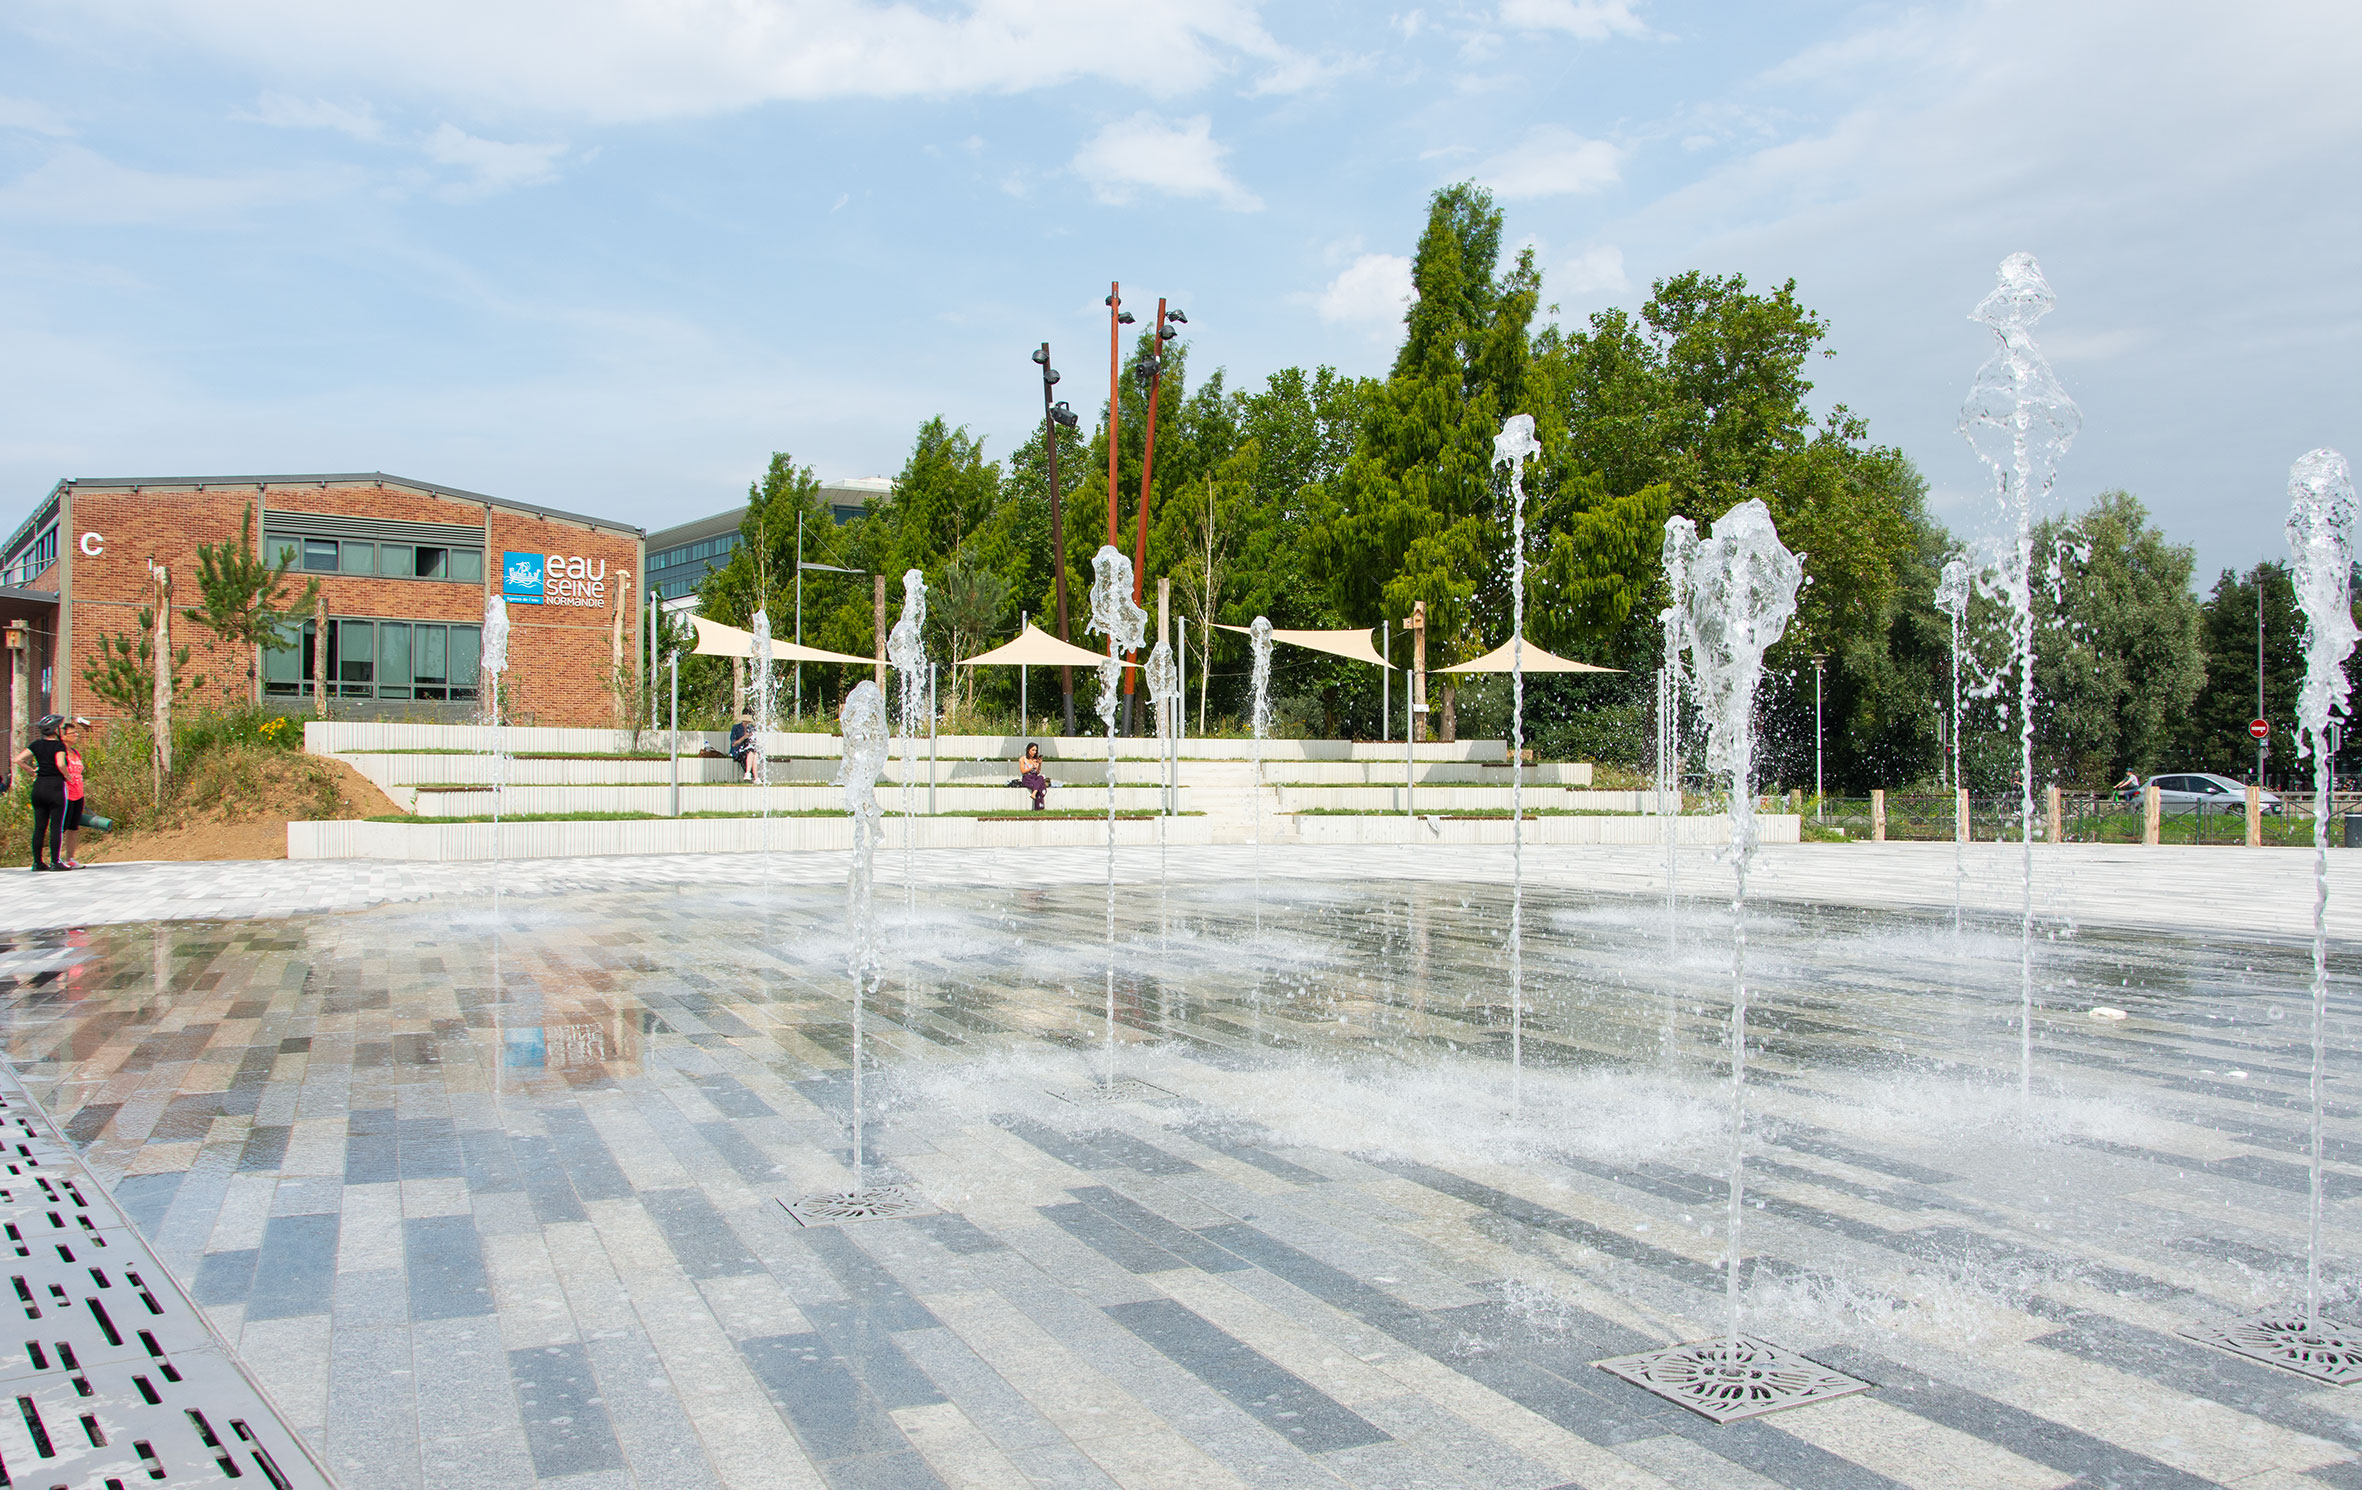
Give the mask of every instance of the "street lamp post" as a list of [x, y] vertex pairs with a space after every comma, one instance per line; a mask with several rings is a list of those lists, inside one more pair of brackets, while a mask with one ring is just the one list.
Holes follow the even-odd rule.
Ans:
[[1826, 654], [1815, 654], [1811, 659], [1815, 669], [1815, 811], [1816, 821], [1823, 820], [1823, 674]]
[[[1045, 340], [1031, 357], [1040, 366], [1045, 413], [1045, 437], [1048, 465], [1051, 529], [1051, 542], [1059, 639], [1070, 641], [1068, 609], [1066, 554], [1063, 533], [1058, 457], [1061, 430], [1076, 427], [1079, 418], [1063, 400], [1052, 403], [1052, 390], [1061, 377], [1051, 364], [1049, 344]], [[1074, 732], [1072, 667], [1062, 666], [1060, 670], [1063, 705], [1063, 734], [1071, 736]]]

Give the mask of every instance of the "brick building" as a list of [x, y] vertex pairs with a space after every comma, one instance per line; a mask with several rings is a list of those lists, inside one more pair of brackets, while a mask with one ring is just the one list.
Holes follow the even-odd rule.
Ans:
[[[151, 562], [169, 569], [173, 591], [172, 643], [192, 650], [187, 670], [209, 680], [197, 701], [253, 695], [306, 714], [321, 706], [341, 716], [443, 721], [480, 713], [478, 659], [487, 599], [505, 594], [511, 625], [504, 717], [518, 723], [604, 725], [619, 717], [612, 681], [618, 667], [636, 678], [643, 653], [635, 577], [645, 573], [643, 534], [635, 527], [380, 473], [339, 475], [60, 481], [0, 548], [0, 618], [18, 644], [25, 714], [74, 713], [100, 718], [120, 711], [92, 693], [84, 677], [108, 634], [139, 637], [139, 611], [155, 599]], [[321, 604], [277, 646], [238, 656], [178, 610], [199, 602], [197, 546], [237, 540], [251, 508], [266, 556], [290, 555], [289, 594], [316, 578]]]

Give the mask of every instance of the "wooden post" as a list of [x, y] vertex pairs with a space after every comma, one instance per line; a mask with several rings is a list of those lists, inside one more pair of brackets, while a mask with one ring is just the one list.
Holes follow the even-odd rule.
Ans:
[[326, 655], [329, 645], [330, 623], [326, 598], [324, 594], [316, 600], [315, 627], [315, 640], [311, 683], [316, 718], [324, 720], [328, 717], [325, 686], [326, 676]]
[[886, 685], [886, 649], [888, 633], [886, 621], [886, 605], [887, 583], [885, 574], [874, 574], [874, 632], [877, 684], [882, 694]]
[[2046, 816], [2047, 842], [2054, 845], [2063, 843], [2063, 806], [2061, 789], [2054, 784], [2046, 788]]
[[1411, 682], [1411, 718], [1405, 738], [1416, 741], [1422, 737], [1427, 716], [1425, 610], [1424, 601], [1414, 602], [1412, 614], [1404, 622], [1405, 629], [1413, 636], [1413, 656]]
[[1971, 796], [1966, 788], [1959, 788], [1955, 794], [1955, 842], [1965, 844], [1971, 841]]
[[169, 568], [149, 561], [153, 581], [155, 613], [151, 733], [152, 737], [152, 781], [154, 801], [160, 808], [172, 769], [171, 705], [173, 696], [171, 630], [171, 585]]
[[2251, 782], [2246, 785], [2245, 792], [2246, 827], [2246, 847], [2260, 847], [2262, 843], [2261, 789], [2259, 784]]
[[732, 657], [732, 719], [734, 724], [738, 716], [746, 712], [746, 658]]
[[1885, 791], [1881, 789], [1871, 789], [1871, 812], [1872, 842], [1883, 842], [1886, 838], [1886, 810]]
[[611, 658], [611, 675], [615, 680], [614, 697], [618, 724], [626, 728], [631, 724], [629, 704], [626, 688], [624, 626], [625, 616], [637, 609], [627, 601], [633, 593], [630, 589], [630, 572], [618, 569], [614, 582], [614, 611], [612, 619]]
[[2161, 802], [2160, 789], [2152, 782], [2143, 789], [2143, 844], [2152, 846], [2159, 845], [2161, 838], [2160, 822], [2161, 814]]
[[9, 731], [6, 746], [9, 757], [29, 743], [30, 725], [31, 632], [28, 624], [22, 620], [9, 623], [6, 629], [6, 650], [9, 666]]

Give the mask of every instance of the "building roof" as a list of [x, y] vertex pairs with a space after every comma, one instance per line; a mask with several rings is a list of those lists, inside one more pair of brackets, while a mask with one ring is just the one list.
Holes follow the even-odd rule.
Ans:
[[0, 558], [15, 552], [68, 490], [79, 488], [113, 489], [295, 486], [299, 485], [362, 484], [391, 486], [576, 523], [591, 528], [644, 536], [642, 529], [629, 524], [381, 472], [116, 478], [61, 478], [0, 551]]
[[[646, 536], [650, 552], [696, 542], [738, 529], [748, 506], [742, 502], [730, 509], [688, 522], [650, 531]], [[888, 476], [830, 479], [819, 483], [819, 491], [832, 507], [864, 506], [873, 499], [890, 496], [894, 480]]]

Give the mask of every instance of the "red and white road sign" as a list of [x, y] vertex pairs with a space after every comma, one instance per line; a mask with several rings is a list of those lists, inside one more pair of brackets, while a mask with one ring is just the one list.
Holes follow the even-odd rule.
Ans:
[[2251, 736], [2260, 740], [2268, 737], [2270, 730], [2269, 722], [2259, 717], [2251, 721], [2248, 727]]

